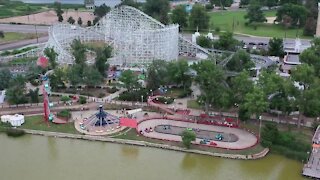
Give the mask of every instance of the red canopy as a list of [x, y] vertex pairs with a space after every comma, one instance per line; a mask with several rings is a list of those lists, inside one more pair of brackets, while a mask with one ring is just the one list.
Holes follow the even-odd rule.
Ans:
[[126, 118], [122, 117], [121, 119], [120, 117], [120, 126], [124, 126], [132, 128], [136, 128], [137, 126], [137, 120], [135, 119]]
[[47, 68], [49, 64], [49, 62], [47, 58], [43, 56], [39, 57], [37, 61], [37, 65], [43, 68]]

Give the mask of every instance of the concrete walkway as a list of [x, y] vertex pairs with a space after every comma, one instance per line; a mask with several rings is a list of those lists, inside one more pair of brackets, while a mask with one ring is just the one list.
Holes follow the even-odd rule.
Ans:
[[[256, 136], [255, 136], [251, 133], [241, 129], [218, 126], [199, 124], [187, 122], [170, 120], [166, 119], [150, 119], [152, 120], [147, 120], [140, 123], [139, 122], [138, 128], [138, 132], [142, 131], [144, 136], [152, 138], [167, 140], [172, 141], [182, 141], [181, 136], [178, 135], [168, 134], [159, 133], [154, 131], [147, 133], [146, 134], [145, 129], [149, 129], [151, 126], [153, 130], [154, 128], [159, 125], [166, 125], [177, 126], [187, 128], [192, 128], [210, 131], [221, 132], [228, 134], [230, 133], [235, 135], [238, 137], [238, 141], [233, 142], [229, 142], [213, 141], [218, 145], [214, 147], [216, 147], [228, 149], [233, 149], [233, 150], [250, 148], [256, 144], [258, 140]], [[197, 138], [194, 144], [200, 144], [201, 139]]]

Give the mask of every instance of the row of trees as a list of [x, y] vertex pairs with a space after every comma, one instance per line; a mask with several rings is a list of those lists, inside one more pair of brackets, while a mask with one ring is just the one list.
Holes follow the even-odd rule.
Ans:
[[[286, 28], [297, 28], [304, 27], [304, 35], [314, 36], [316, 29], [316, 25], [318, 13], [317, 6], [317, 0], [306, 0], [306, 2], [303, 6], [300, 2], [294, 1], [289, 1], [285, 3], [281, 4], [277, 11], [276, 16], [276, 21], [282, 24]], [[262, 10], [263, 3], [256, 1], [252, 1], [249, 5], [247, 10], [247, 14], [244, 19], [247, 19], [247, 24], [253, 24], [256, 28], [256, 23], [266, 22], [265, 16]]]

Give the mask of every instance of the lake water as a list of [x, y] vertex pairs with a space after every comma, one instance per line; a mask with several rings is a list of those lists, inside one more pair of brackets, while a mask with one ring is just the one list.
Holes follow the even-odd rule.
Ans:
[[[121, 0], [95, 0], [95, 5], [98, 6], [99, 6], [104, 3], [108, 6], [113, 7], [121, 2]], [[26, 3], [36, 3], [34, 4], [41, 3], [52, 3], [56, 1], [57, 1], [57, 0], [19, 0]], [[58, 1], [60, 2], [64, 4], [84, 4], [84, 0], [59, 0]], [[138, 2], [145, 2], [145, 0], [138, 0]]]
[[111, 180], [187, 180], [272, 180], [297, 180], [304, 179], [300, 174], [302, 168], [302, 164], [296, 161], [290, 160], [278, 155], [269, 155], [263, 159], [246, 161], [242, 160], [233, 160], [179, 152], [150, 148], [99, 142], [94, 142], [79, 140], [27, 135], [19, 138], [14, 138], [8, 137], [4, 134], [0, 134], [0, 180], [96, 180], [100, 179]]

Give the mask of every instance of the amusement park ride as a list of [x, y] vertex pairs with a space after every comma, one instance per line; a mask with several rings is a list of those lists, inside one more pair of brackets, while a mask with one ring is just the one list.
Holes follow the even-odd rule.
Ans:
[[[46, 71], [44, 74], [40, 74], [40, 76], [42, 83], [43, 97], [44, 115], [44, 121], [48, 124], [49, 121], [58, 124], [64, 124], [67, 122], [65, 121], [60, 119], [54, 116], [54, 115], [50, 110], [51, 107], [53, 107], [53, 103], [50, 103], [49, 98], [49, 97], [51, 93], [51, 89], [48, 75], [50, 71]], [[41, 67], [42, 69], [47, 70], [49, 63], [47, 58], [42, 56], [38, 58], [37, 65]]]

